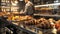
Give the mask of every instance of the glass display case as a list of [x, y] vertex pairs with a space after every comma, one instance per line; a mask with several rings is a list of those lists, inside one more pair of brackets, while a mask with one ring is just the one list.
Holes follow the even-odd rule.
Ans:
[[[20, 4], [20, 1], [23, 2], [23, 0], [1, 0], [1, 10], [2, 10], [2, 13], [0, 13], [0, 15], [7, 16], [8, 17], [7, 19], [9, 22], [12, 22], [12, 24], [16, 25], [16, 29], [17, 27], [20, 27], [18, 28], [20, 32], [21, 29], [22, 31], [28, 32], [29, 34], [33, 34], [34, 33], [34, 34], [45, 34], [45, 33], [47, 34], [50, 33], [50, 32], [53, 33], [53, 32], [50, 31], [53, 30], [53, 28], [56, 22], [56, 20], [55, 19], [57, 19], [56, 17], [59, 17], [58, 19], [59, 19], [59, 23], [60, 23], [60, 19], [59, 18], [60, 18], [60, 3], [57, 0], [35, 0], [33, 1], [34, 7], [35, 10], [33, 15], [22, 15], [22, 14], [20, 14], [20, 9], [24, 9], [24, 5], [22, 5]], [[51, 18], [51, 17], [54, 17], [54, 18]], [[41, 16], [43, 16], [42, 18]], [[49, 17], [48, 19], [47, 17]], [[4, 13], [2, 14], [2, 13]], [[37, 16], [35, 17], [35, 16]], [[32, 0], [31, 0], [32, 1]], [[23, 4], [23, 3], [22, 4]], [[20, 7], [21, 6], [21, 7]], [[23, 7], [23, 8], [22, 7]], [[37, 15], [38, 15], [38, 16]], [[46, 18], [45, 17], [46, 17]], [[55, 18], [55, 19], [54, 18]]]
[[38, 15], [42, 16], [40, 15], [45, 16], [57, 16], [57, 18], [59, 14], [60, 16], [59, 12], [60, 14], [60, 6], [59, 8], [60, 5], [59, 0], [54, 0], [56, 1], [52, 1], [54, 2], [49, 4], [50, 3], [41, 4], [43, 5], [39, 4], [41, 5], [36, 4], [34, 7], [35, 7], [35, 14], [33, 15]]

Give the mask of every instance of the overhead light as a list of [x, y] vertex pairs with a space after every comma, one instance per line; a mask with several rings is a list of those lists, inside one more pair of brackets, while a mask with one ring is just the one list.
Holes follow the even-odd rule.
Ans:
[[15, 1], [15, 3], [18, 3], [18, 1]]
[[52, 4], [41, 5], [37, 5], [34, 7], [39, 7], [50, 6], [59, 6], [60, 4], [60, 3], [54, 3]]
[[18, 1], [22, 1], [24, 0], [20, 0]]

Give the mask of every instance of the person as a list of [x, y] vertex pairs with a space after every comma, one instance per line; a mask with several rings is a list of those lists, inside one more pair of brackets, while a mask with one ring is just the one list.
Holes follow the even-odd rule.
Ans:
[[25, 8], [23, 12], [25, 15], [32, 15], [33, 13], [33, 3], [29, 0], [25, 0], [25, 4], [26, 2]]

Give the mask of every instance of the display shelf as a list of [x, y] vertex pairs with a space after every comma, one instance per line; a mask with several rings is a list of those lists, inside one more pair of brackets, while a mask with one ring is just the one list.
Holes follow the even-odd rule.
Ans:
[[49, 6], [56, 6], [60, 5], [60, 3], [52, 3], [54, 4], [50, 4], [40, 5], [33, 6], [36, 7], [43, 7], [46, 6], [44, 7]]
[[[40, 30], [43, 30], [34, 26], [35, 25], [29, 26], [25, 25], [20, 23], [20, 25], [17, 25], [17, 23], [13, 23], [14, 26], [15, 24], [16, 28], [18, 28], [20, 30], [25, 32], [29, 34], [37, 34], [41, 33], [43, 31]], [[17, 22], [15, 21], [10, 21], [13, 22]], [[21, 21], [16, 21], [19, 22]], [[41, 31], [41, 32], [40, 32], [40, 31]]]
[[18, 26], [14, 24], [13, 25], [17, 27], [15, 28], [19, 28], [18, 29], [25, 32], [29, 34], [38, 34], [34, 32], [32, 32], [32, 31], [22, 27]]
[[33, 6], [35, 7], [35, 10], [47, 10], [45, 11], [50, 10], [59, 9], [60, 3], [52, 3], [54, 4], [49, 4], [41, 5], [37, 5]]
[[59, 20], [60, 19], [60, 15], [54, 15], [42, 14], [34, 14], [35, 17], [43, 17], [47, 19], [52, 18], [56, 20]]
[[42, 16], [53, 17], [60, 17], [60, 15], [50, 15], [38, 14], [34, 14], [34, 16]]
[[[22, 24], [19, 26], [16, 25], [18, 29], [23, 31], [28, 33], [29, 34], [41, 34], [46, 32], [50, 33], [48, 32], [52, 33], [51, 30], [53, 29], [44, 29], [38, 28], [34, 26], [23, 26]], [[14, 25], [15, 25], [15, 24], [14, 23]], [[18, 28], [18, 27], [19, 27], [20, 28]]]
[[59, 5], [60, 7], [60, 3], [51, 3], [53, 4], [48, 4], [40, 5], [36, 5], [34, 6], [36, 11], [35, 10], [36, 14], [34, 14], [34, 16], [38, 16], [47, 17], [55, 17], [59, 18], [60, 17], [59, 10], [60, 12], [59, 8], [60, 9]]

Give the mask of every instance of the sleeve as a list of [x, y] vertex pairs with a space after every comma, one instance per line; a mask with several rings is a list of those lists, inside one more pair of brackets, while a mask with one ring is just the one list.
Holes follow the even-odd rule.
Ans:
[[26, 13], [28, 8], [27, 4], [25, 7], [24, 13]]
[[24, 14], [26, 11], [27, 13], [27, 9], [32, 5], [34, 5], [30, 2], [28, 2], [25, 6]]

